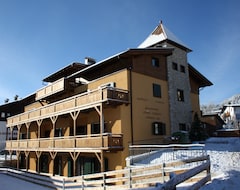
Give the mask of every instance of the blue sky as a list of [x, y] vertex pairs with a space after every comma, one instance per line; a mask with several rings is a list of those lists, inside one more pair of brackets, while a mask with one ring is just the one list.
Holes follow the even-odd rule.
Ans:
[[0, 0], [0, 105], [8, 97], [12, 102], [16, 93], [21, 98], [25, 97], [43, 86], [42, 79], [56, 71], [75, 61], [82, 62], [86, 56], [94, 57], [98, 61], [129, 48], [135, 48], [149, 35], [162, 19], [165, 26], [169, 29], [185, 44], [193, 50], [188, 56], [188, 61], [215, 85], [203, 89], [200, 93], [200, 104], [220, 103], [225, 99], [240, 93], [240, 23], [240, 0], [234, 0], [129, 0], [25, 0]]

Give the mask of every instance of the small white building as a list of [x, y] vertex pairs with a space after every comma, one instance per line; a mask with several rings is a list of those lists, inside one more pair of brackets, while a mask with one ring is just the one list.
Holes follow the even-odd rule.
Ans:
[[221, 115], [222, 118], [226, 124], [224, 127], [224, 128], [239, 129], [240, 129], [240, 104], [227, 104], [229, 105], [224, 105], [222, 110]]

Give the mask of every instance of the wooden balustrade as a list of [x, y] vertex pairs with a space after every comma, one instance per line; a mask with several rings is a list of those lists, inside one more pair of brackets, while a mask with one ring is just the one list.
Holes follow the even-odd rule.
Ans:
[[64, 137], [48, 138], [32, 139], [10, 140], [6, 142], [6, 150], [30, 150], [28, 151], [35, 149], [46, 149], [46, 151], [49, 149], [57, 149], [61, 148], [72, 149], [90, 148], [117, 149], [122, 149], [123, 144], [122, 143], [122, 135], [115, 135], [108, 133], [100, 135], [101, 134], [89, 136], [83, 135], [85, 136], [72, 136]]
[[117, 102], [128, 103], [129, 99], [128, 98], [128, 91], [114, 88], [107, 87], [103, 89], [99, 89], [84, 93], [56, 102], [53, 103], [42, 107], [31, 110], [30, 111], [7, 118], [7, 125], [8, 127], [15, 126], [29, 122], [35, 121], [41, 119], [48, 118], [52, 116], [64, 114], [69, 113], [77, 109], [82, 110], [80, 109], [85, 109], [88, 107], [90, 107], [95, 103], [114, 101]]

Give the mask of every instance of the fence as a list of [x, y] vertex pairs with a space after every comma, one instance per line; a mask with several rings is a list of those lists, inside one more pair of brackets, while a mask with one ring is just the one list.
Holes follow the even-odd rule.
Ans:
[[[196, 189], [211, 179], [210, 174], [210, 161], [208, 156], [195, 157], [196, 158], [173, 161], [154, 165], [129, 167], [125, 169], [100, 173], [86, 175], [75, 177], [46, 176], [34, 174], [27, 172], [17, 170], [2, 168], [0, 171], [4, 172], [10, 175], [42, 185], [50, 187], [56, 189], [91, 189], [97, 190], [99, 189], [103, 190], [118, 189], [127, 189], [149, 187], [153, 187], [157, 184], [161, 184], [160, 186], [154, 189], [159, 189], [169, 190], [174, 189], [176, 185], [188, 180], [197, 181], [192, 187], [191, 189]], [[187, 167], [181, 167], [190, 163], [195, 163], [195, 166]], [[201, 173], [203, 175], [198, 175]], [[170, 177], [174, 175], [174, 177]]]
[[205, 145], [201, 144], [171, 144], [167, 145], [133, 145], [129, 146], [129, 154], [130, 156], [126, 159], [127, 165], [127, 166], [134, 165], [144, 164], [157, 162], [159, 163], [185, 159], [190, 158], [205, 156], [207, 155], [206, 150], [205, 152], [204, 147]]

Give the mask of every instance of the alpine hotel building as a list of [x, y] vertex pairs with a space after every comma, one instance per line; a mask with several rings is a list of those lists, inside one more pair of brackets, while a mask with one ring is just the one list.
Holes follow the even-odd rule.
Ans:
[[72, 63], [42, 80], [49, 84], [33, 93], [35, 99], [25, 106], [23, 113], [7, 118], [7, 130], [17, 129], [18, 133], [17, 140], [7, 140], [6, 149], [11, 153], [16, 152], [18, 168], [36, 172], [47, 173], [54, 175], [73, 176], [125, 168], [125, 160], [129, 153], [128, 148], [130, 144], [157, 144], [166, 143], [172, 133], [181, 130], [189, 130], [195, 112], [200, 115], [199, 100], [199, 88], [212, 85], [212, 83], [187, 62], [187, 54], [192, 51], [173, 35], [161, 22], [138, 48], [130, 49], [119, 53], [99, 62], [91, 58], [85, 58], [85, 63]]

